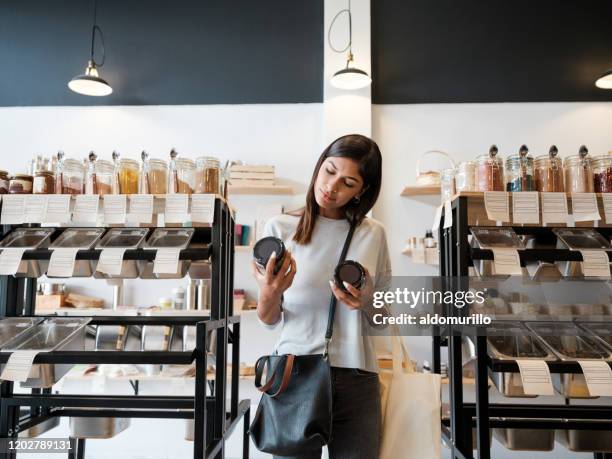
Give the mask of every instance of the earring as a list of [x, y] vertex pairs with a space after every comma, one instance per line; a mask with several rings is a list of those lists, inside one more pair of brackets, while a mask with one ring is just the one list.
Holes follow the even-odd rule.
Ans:
[[353, 199], [355, 203], [359, 203], [360, 202], [360, 198], [359, 196], [355, 196]]

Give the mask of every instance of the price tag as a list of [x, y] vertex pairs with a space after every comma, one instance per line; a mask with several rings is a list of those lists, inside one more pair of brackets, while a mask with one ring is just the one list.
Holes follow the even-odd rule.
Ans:
[[578, 361], [582, 369], [589, 392], [590, 396], [612, 396], [612, 370], [607, 362], [599, 360], [590, 360], [582, 361]]
[[32, 194], [34, 195], [26, 195], [25, 204], [25, 223], [42, 223], [44, 219], [46, 209], [47, 201], [48, 196], [46, 195]]
[[189, 196], [186, 194], [166, 194], [165, 213], [165, 223], [183, 223], [188, 220], [189, 215], [188, 214]]
[[199, 223], [208, 223], [212, 224], [214, 220], [214, 212], [215, 194], [193, 194], [191, 197], [191, 221]]
[[153, 273], [158, 274], [174, 274], [178, 272], [178, 266], [180, 253], [181, 249], [167, 248], [157, 249], [153, 269]]
[[105, 248], [100, 254], [96, 270], [99, 272], [109, 275], [117, 276], [121, 274], [123, 263], [123, 257], [126, 249], [122, 248]]
[[443, 228], [448, 228], [452, 227], [453, 223], [452, 207], [451, 202], [450, 200], [446, 200], [444, 203], [444, 223]]
[[606, 224], [612, 224], [612, 193], [602, 193], [602, 197]]
[[584, 221], [597, 221], [601, 219], [599, 212], [596, 194], [594, 193], [572, 193], [572, 209], [573, 219], [575, 222]]
[[518, 275], [522, 274], [520, 262], [520, 256], [518, 251], [514, 249], [503, 249], [500, 248], [496, 249], [492, 249], [494, 258], [494, 270], [497, 275]]
[[154, 197], [153, 195], [132, 195], [130, 198], [130, 209], [127, 218], [130, 223], [139, 224], [139, 223], [146, 224], [150, 224], [152, 220]]
[[99, 203], [99, 195], [77, 195], [73, 215], [73, 221], [84, 223], [96, 223]]
[[33, 365], [33, 361], [39, 352], [40, 351], [28, 350], [22, 350], [20, 351], [14, 351], [9, 357], [0, 377], [1, 380], [20, 382], [25, 382], [30, 374]]
[[22, 257], [26, 249], [22, 248], [4, 248], [0, 254], [0, 275], [15, 275], [17, 272], [22, 259]]
[[439, 230], [442, 215], [442, 211], [444, 208], [444, 204], [441, 205], [437, 207], [433, 222], [432, 228], [432, 232], [435, 232]]
[[47, 272], [47, 277], [72, 277], [77, 253], [79, 249], [77, 248], [57, 248], [52, 251]]
[[104, 215], [104, 220], [106, 224], [122, 224], [126, 222], [127, 200], [126, 195], [105, 195], [103, 199]]
[[609, 259], [607, 253], [608, 252], [595, 250], [584, 250], [580, 252], [583, 259], [582, 265], [583, 275], [586, 277], [611, 278]]
[[566, 194], [562, 192], [541, 192], [542, 200], [542, 220], [544, 224], [555, 223], [567, 223], [568, 219], [568, 211]]
[[554, 391], [551, 379], [549, 368], [546, 362], [542, 360], [522, 360], [518, 359], [516, 361], [519, 367], [524, 393], [527, 395], [554, 395]]
[[485, 208], [487, 213], [488, 219], [496, 221], [510, 221], [509, 202], [509, 194], [505, 192], [484, 191]]
[[2, 202], [2, 213], [0, 219], [0, 224], [19, 224], [24, 223], [25, 215], [25, 195], [4, 195]]
[[70, 195], [51, 195], [47, 196], [46, 210], [44, 220], [47, 223], [64, 223], [70, 221]]
[[512, 192], [512, 207], [513, 211], [512, 213], [513, 223], [522, 224], [540, 224], [539, 211], [539, 199], [538, 192]]

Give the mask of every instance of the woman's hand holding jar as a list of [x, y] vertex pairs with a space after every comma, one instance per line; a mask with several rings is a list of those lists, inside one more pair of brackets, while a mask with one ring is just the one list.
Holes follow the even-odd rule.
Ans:
[[277, 323], [280, 318], [281, 312], [282, 294], [291, 286], [296, 273], [296, 263], [288, 249], [283, 258], [283, 263], [275, 275], [276, 252], [272, 253], [266, 265], [264, 272], [260, 272], [254, 260], [252, 263], [253, 274], [258, 284], [259, 290], [259, 295], [257, 307], [257, 313], [261, 321], [270, 325]]
[[342, 290], [333, 280], [329, 281], [333, 293], [337, 300], [345, 304], [350, 310], [365, 310], [371, 308], [374, 289], [374, 285], [371, 277], [366, 267], [364, 267], [365, 276], [364, 280], [363, 287], [359, 289], [347, 282], [342, 282], [346, 291]]

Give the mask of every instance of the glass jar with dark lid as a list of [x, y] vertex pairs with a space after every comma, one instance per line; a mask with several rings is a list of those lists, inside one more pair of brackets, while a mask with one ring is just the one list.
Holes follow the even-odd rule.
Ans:
[[600, 193], [608, 193], [612, 192], [612, 156], [606, 155], [594, 157], [592, 163], [594, 183], [594, 191]]
[[0, 170], [0, 194], [7, 194], [9, 189], [9, 184], [10, 180], [9, 177], [8, 172], [4, 170]]
[[476, 191], [504, 191], [503, 166], [503, 162], [501, 158], [497, 157], [498, 149], [496, 145], [492, 145], [489, 150], [489, 153], [485, 155], [481, 155], [476, 158]]
[[588, 155], [588, 149], [583, 144], [579, 150], [579, 154], [565, 158], [564, 162], [565, 190], [567, 192], [594, 192], [593, 179], [593, 173], [591, 159]]
[[535, 183], [537, 191], [542, 192], [561, 192], [565, 191], [564, 182], [562, 161], [558, 156], [558, 150], [556, 146], [552, 145], [549, 150], [549, 155], [542, 155], [535, 158]]
[[33, 178], [33, 194], [55, 194], [55, 172], [48, 170], [37, 170]]
[[348, 292], [344, 285], [345, 282], [358, 289], [362, 288], [365, 283], [366, 274], [365, 269], [361, 264], [353, 260], [346, 260], [336, 266], [334, 273], [334, 279], [337, 286], [343, 291]]
[[271, 236], [269, 237], [265, 237], [256, 242], [253, 248], [253, 254], [256, 264], [260, 269], [265, 270], [267, 264], [272, 253], [276, 252], [276, 261], [274, 269], [275, 275], [279, 271], [282, 265], [284, 256], [286, 251], [285, 246], [282, 240], [278, 238]]
[[509, 156], [506, 161], [506, 191], [512, 192], [529, 191], [535, 191], [534, 172], [534, 162], [532, 157], [528, 156], [528, 149], [526, 145], [522, 145], [518, 154]]

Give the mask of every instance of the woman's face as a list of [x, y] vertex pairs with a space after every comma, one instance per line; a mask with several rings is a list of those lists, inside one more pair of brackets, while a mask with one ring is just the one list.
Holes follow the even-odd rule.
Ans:
[[363, 189], [363, 180], [359, 172], [359, 166], [357, 162], [351, 159], [342, 157], [327, 157], [321, 166], [316, 180], [314, 192], [316, 201], [322, 211], [320, 215], [334, 216], [339, 214], [340, 209], [346, 205], [349, 201], [357, 196], [360, 196]]

